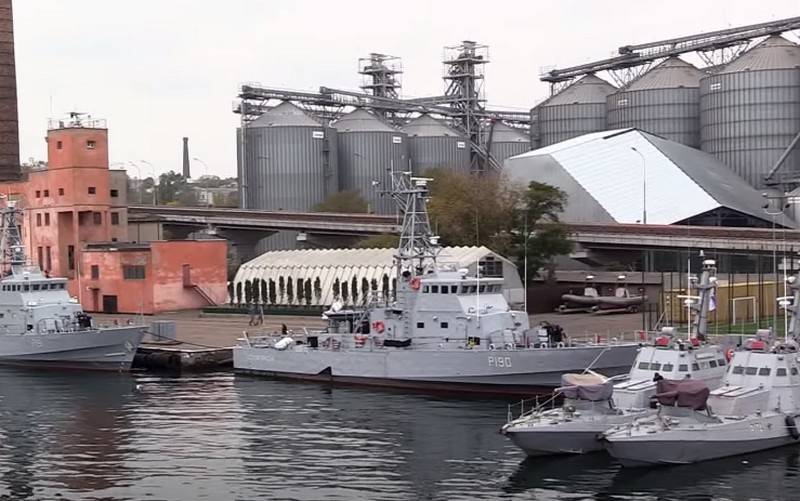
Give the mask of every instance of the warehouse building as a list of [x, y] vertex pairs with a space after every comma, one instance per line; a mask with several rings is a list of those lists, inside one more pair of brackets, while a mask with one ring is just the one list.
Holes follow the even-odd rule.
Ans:
[[572, 223], [673, 224], [764, 227], [772, 224], [772, 219], [763, 208], [765, 201], [761, 193], [731, 171], [714, 156], [678, 143], [635, 129], [621, 129], [587, 134], [510, 158], [504, 164], [511, 180], [524, 183], [536, 181], [559, 187], [568, 195], [568, 201], [562, 219]]

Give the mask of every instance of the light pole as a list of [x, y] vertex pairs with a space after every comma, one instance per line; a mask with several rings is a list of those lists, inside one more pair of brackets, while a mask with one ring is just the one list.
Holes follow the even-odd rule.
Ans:
[[139, 198], [139, 204], [142, 205], [143, 203], [143, 181], [140, 167], [130, 160], [127, 164], [133, 167], [137, 170], [137, 174]]
[[643, 202], [642, 213], [642, 224], [647, 224], [646, 197], [647, 190], [646, 177], [647, 172], [646, 169], [646, 163], [644, 155], [635, 147], [631, 145], [630, 149], [640, 156], [642, 163], [642, 181], [643, 193], [642, 198]]
[[197, 157], [192, 157], [192, 159], [200, 163], [204, 166], [204, 170], [205, 174], [203, 174], [207, 177], [209, 176], [208, 169], [208, 165], [201, 159]]
[[[780, 215], [782, 217], [783, 233], [783, 279], [784, 291], [783, 296], [785, 299], [788, 295], [786, 252], [786, 235], [785, 214], [784, 210], [790, 206], [795, 201], [791, 198], [783, 196], [772, 196], [767, 193], [762, 193], [762, 195], [768, 202], [762, 207], [766, 215], [771, 215], [772, 221], [773, 262], [773, 274], [775, 282], [775, 293], [774, 314], [773, 325], [777, 319], [778, 308], [777, 263], [776, 221], [776, 216]], [[786, 198], [786, 202], [782, 204], [781, 209], [775, 212], [769, 210], [772, 200], [782, 200]], [[788, 334], [788, 317], [786, 308], [784, 308], [784, 334]]]
[[153, 205], [156, 206], [157, 204], [157, 180], [155, 168], [153, 164], [148, 161], [144, 160], [139, 161], [149, 166], [150, 166], [152, 172], [153, 178]]

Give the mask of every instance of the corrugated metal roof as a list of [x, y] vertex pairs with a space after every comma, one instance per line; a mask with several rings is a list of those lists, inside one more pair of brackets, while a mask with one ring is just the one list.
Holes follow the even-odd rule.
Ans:
[[[494, 123], [494, 128], [492, 132], [492, 143], [514, 143], [519, 142], [526, 143], [530, 143], [530, 137], [523, 131], [512, 127], [502, 122], [499, 121]], [[488, 128], [484, 131], [484, 136], [488, 138], [489, 131]]]
[[[261, 280], [278, 282], [281, 277], [285, 280], [309, 279], [313, 282], [319, 277], [321, 294], [311, 302], [317, 305], [329, 305], [334, 302], [333, 291], [333, 284], [335, 280], [349, 283], [355, 276], [360, 289], [363, 278], [371, 284], [373, 280], [381, 287], [385, 275], [391, 280], [395, 278], [397, 270], [393, 261], [396, 250], [392, 248], [383, 249], [316, 249], [273, 251], [265, 253], [240, 266], [233, 283]], [[488, 256], [492, 256], [515, 269], [513, 263], [484, 247], [448, 247], [442, 248], [438, 258], [439, 263], [452, 263], [459, 267], [474, 269], [476, 263]], [[506, 277], [507, 282], [515, 287], [521, 287], [521, 283], [517, 277]]]
[[[518, 160], [542, 156], [553, 159], [592, 197], [619, 223], [635, 223], [642, 221], [644, 187], [646, 175], [647, 220], [649, 224], [673, 224], [721, 207], [725, 207], [763, 219], [761, 194], [710, 154], [634, 129], [623, 129], [589, 134], [514, 157], [505, 163], [512, 179], [525, 180], [536, 178], [536, 165]], [[631, 149], [636, 149], [644, 158]]]
[[381, 119], [369, 112], [363, 109], [357, 109], [339, 118], [333, 125], [339, 133], [348, 132], [397, 132], [396, 129], [386, 123]]
[[616, 87], [592, 74], [587, 74], [558, 93], [541, 103], [538, 107], [553, 106], [575, 104], [606, 103], [607, 96], [618, 91]]
[[800, 67], [800, 46], [778, 35], [774, 35], [767, 38], [725, 66], [718, 74], [723, 74], [741, 71], [751, 71], [796, 68]]
[[677, 57], [671, 57], [666, 59], [627, 85], [623, 90], [626, 91], [633, 91], [659, 89], [682, 88], [699, 88], [699, 81], [706, 74], [691, 64], [684, 61]]
[[445, 123], [426, 114], [416, 118], [401, 129], [409, 136], [429, 137], [450, 136], [462, 137], [458, 131], [454, 129]]
[[323, 125], [307, 114], [301, 109], [295, 105], [289, 102], [282, 102], [282, 103], [266, 112], [257, 119], [250, 123], [248, 127], [300, 126], [319, 127]]

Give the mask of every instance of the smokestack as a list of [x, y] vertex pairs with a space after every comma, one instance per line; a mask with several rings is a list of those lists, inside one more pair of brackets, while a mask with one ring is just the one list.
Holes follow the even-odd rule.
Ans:
[[12, 4], [12, 0], [0, 0], [0, 181], [19, 180], [21, 172], [19, 153], [18, 117], [14, 47]]
[[191, 177], [190, 172], [190, 161], [188, 143], [188, 137], [183, 137], [183, 177], [187, 179]]

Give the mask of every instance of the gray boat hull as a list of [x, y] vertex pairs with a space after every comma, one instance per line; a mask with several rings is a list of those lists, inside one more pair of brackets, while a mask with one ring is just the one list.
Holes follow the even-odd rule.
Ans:
[[647, 436], [635, 435], [627, 437], [620, 433], [613, 434], [602, 441], [606, 450], [624, 466], [631, 467], [662, 465], [687, 464], [747, 454], [792, 444], [800, 445], [800, 441], [793, 438], [786, 427], [784, 414], [774, 414], [760, 419], [746, 419], [737, 422], [688, 430], [665, 431]]
[[125, 326], [83, 331], [49, 334], [28, 334], [22, 335], [4, 334], [0, 335], [0, 364], [11, 366], [91, 370], [128, 371], [144, 334], [144, 326]]
[[240, 346], [233, 350], [234, 367], [236, 371], [274, 377], [427, 391], [452, 391], [501, 395], [527, 395], [535, 393], [547, 393], [560, 384], [561, 373], [585, 370], [593, 361], [592, 369], [610, 376], [628, 372], [639, 345], [594, 346], [527, 350], [417, 350], [388, 348], [384, 349], [319, 350], [303, 347], [282, 351], [270, 348]]

